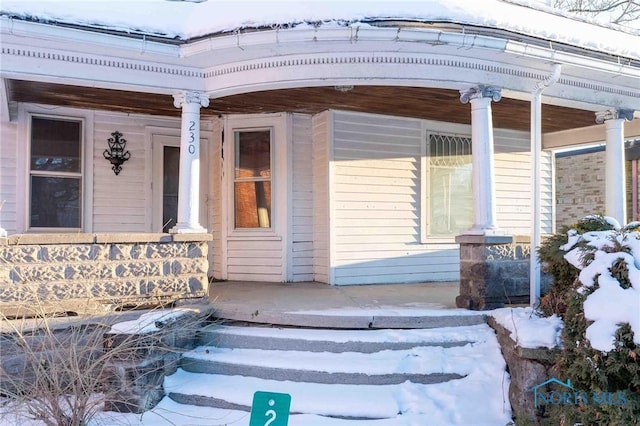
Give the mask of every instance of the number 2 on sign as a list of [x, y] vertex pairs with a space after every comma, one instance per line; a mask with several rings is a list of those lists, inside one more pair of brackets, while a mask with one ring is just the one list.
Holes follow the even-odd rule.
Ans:
[[276, 413], [272, 408], [265, 413], [265, 416], [270, 417], [265, 423], [264, 426], [270, 426], [272, 422], [274, 422], [276, 419]]

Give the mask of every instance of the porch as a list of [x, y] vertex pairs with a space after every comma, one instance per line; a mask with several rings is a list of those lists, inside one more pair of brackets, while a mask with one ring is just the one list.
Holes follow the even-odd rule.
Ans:
[[[431, 319], [438, 320], [444, 316], [450, 319], [447, 310], [456, 308], [456, 298], [459, 293], [459, 282], [442, 282], [399, 284], [386, 284], [347, 286], [333, 286], [317, 282], [279, 283], [275, 282], [225, 281], [211, 283], [209, 289], [209, 298], [215, 309], [216, 316], [231, 320], [254, 323], [309, 327], [348, 328], [372, 328], [385, 327], [396, 328], [415, 327], [416, 321], [427, 322]], [[425, 315], [425, 311], [440, 313], [439, 315]]]

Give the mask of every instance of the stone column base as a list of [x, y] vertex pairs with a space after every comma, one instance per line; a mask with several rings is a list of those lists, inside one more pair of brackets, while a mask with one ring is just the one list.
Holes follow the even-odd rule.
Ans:
[[529, 263], [530, 245], [528, 237], [515, 237], [508, 235], [461, 235], [456, 237], [456, 242], [460, 244], [460, 294], [456, 299], [456, 305], [461, 308], [476, 310], [486, 310], [503, 307], [507, 303], [524, 303], [528, 302], [529, 284]]

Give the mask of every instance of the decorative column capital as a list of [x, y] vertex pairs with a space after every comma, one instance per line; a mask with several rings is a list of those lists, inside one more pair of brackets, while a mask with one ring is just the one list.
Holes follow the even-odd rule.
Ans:
[[633, 120], [634, 114], [634, 110], [617, 108], [618, 109], [610, 109], [602, 111], [596, 112], [595, 115], [596, 116], [595, 120], [597, 124], [602, 124], [606, 121], [611, 120], [622, 119], [628, 121]]
[[177, 108], [182, 108], [184, 104], [198, 104], [203, 107], [208, 107], [209, 103], [209, 99], [207, 95], [202, 92], [188, 91], [184, 91], [173, 95], [174, 99], [174, 106]]
[[502, 96], [500, 88], [492, 86], [478, 85], [469, 88], [465, 90], [460, 90], [460, 101], [464, 104], [468, 103], [471, 100], [481, 98], [491, 98], [495, 102], [499, 102]]

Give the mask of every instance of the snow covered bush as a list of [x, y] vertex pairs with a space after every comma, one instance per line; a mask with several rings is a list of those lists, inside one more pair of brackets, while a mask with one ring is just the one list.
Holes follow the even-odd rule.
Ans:
[[570, 379], [574, 389], [600, 394], [623, 396], [615, 401], [590, 401], [567, 404], [549, 405], [551, 418], [563, 418], [566, 424], [634, 425], [640, 421], [640, 234], [640, 223], [632, 223], [623, 228], [613, 219], [600, 216], [587, 216], [563, 236], [553, 236], [540, 251], [542, 259], [558, 281], [554, 282], [552, 289], [554, 301], [543, 306], [547, 314], [560, 307], [564, 321], [563, 348], [559, 361], [555, 367], [561, 380]]

